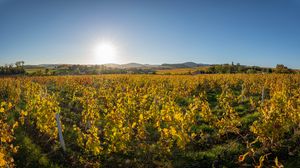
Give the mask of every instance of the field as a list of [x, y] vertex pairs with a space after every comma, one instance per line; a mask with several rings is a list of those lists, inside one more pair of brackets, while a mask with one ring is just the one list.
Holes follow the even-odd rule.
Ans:
[[199, 71], [207, 71], [208, 67], [209, 66], [202, 66], [202, 67], [186, 68], [182, 68], [166, 69], [161, 69], [156, 71], [157, 74], [164, 75], [185, 75], [197, 73]]
[[178, 75], [106, 75], [90, 76], [86, 75], [78, 76], [20, 77], [0, 78], [0, 136], [1, 140], [0, 153], [0, 167], [173, 167], [273, 167], [296, 167], [300, 165], [300, 75], [260, 74], [221, 74], [219, 75], [196, 75], [192, 76]]

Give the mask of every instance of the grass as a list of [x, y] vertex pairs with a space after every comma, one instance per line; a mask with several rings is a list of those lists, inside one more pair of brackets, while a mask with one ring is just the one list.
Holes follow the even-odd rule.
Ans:
[[174, 161], [174, 167], [210, 167], [214, 166], [211, 164], [219, 164], [228, 167], [232, 167], [236, 166], [236, 164], [239, 154], [243, 152], [243, 145], [235, 141], [229, 141], [223, 144], [216, 145], [210, 149], [203, 151], [187, 151], [187, 152], [183, 154], [182, 158], [178, 159]]
[[56, 168], [61, 167], [57, 165], [52, 163], [47, 156], [47, 154], [44, 154], [42, 151], [41, 147], [33, 142], [31, 138], [25, 135], [19, 134], [18, 133], [17, 139], [16, 141], [19, 146], [18, 152], [17, 153], [14, 157], [16, 160], [16, 167], [24, 167], [24, 168], [28, 167], [32, 168], [37, 167], [41, 167]]

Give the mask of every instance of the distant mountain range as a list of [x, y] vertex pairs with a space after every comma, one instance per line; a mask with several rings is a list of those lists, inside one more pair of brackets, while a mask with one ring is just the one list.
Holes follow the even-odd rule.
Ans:
[[193, 62], [184, 62], [186, 63], [171, 64], [165, 64], [167, 63], [160, 65], [164, 67], [179, 68], [190, 68], [204, 66], [209, 66], [210, 64], [195, 63]]
[[[210, 64], [197, 63], [193, 62], [183, 62], [185, 63], [180, 63], [172, 64], [166, 63], [159, 65], [144, 64], [136, 63], [118, 64], [111, 63], [109, 64], [99, 64], [107, 67], [121, 69], [140, 68], [149, 68], [160, 69], [164, 69], [183, 68], [191, 68], [205, 66], [209, 66]], [[38, 65], [25, 65], [25, 68], [44, 67], [42, 68], [54, 68], [63, 65], [77, 65], [75, 64], [40, 64]], [[88, 65], [86, 66], [90, 66], [92, 65]]]

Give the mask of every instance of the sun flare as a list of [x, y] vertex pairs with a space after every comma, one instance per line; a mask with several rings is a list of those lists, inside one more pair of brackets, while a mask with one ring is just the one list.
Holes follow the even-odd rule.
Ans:
[[96, 46], [94, 50], [95, 56], [95, 62], [98, 64], [108, 63], [112, 63], [116, 62], [117, 50], [114, 44], [110, 42], [102, 42]]

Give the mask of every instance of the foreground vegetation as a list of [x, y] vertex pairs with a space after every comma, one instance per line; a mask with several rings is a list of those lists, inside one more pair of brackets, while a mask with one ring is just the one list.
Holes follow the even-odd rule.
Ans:
[[[114, 75], [90, 76], [36, 77], [4, 78], [0, 80], [0, 135], [1, 139], [0, 154], [0, 167], [150, 167], [272, 167], [295, 167], [300, 165], [300, 124], [300, 75], [261, 74], [251, 75], [242, 74], [232, 75], [169, 76], [149, 75]], [[63, 137], [59, 137], [58, 123], [61, 124]]]

